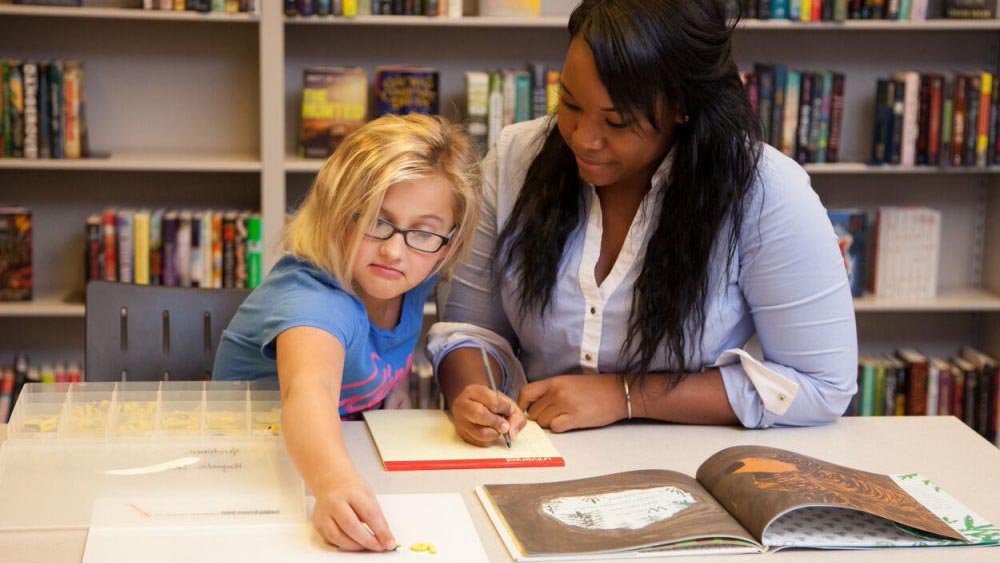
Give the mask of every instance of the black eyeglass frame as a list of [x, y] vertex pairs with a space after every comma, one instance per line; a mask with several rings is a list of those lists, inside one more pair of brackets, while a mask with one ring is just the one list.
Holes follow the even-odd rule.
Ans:
[[[389, 240], [398, 233], [403, 234], [404, 243], [410, 248], [416, 251], [429, 254], [437, 253], [451, 242], [457, 229], [457, 226], [452, 228], [448, 235], [444, 235], [420, 229], [404, 229], [399, 227], [387, 220], [378, 217], [372, 227], [377, 226], [380, 222], [388, 225], [393, 231], [386, 236], [379, 236], [370, 232], [370, 228], [365, 230], [365, 236], [378, 240]], [[416, 247], [409, 240], [409, 233], [417, 233], [434, 237], [441, 242], [435, 250], [428, 250]], [[356, 222], [360, 219], [360, 213], [355, 212], [352, 216], [352, 220]]]

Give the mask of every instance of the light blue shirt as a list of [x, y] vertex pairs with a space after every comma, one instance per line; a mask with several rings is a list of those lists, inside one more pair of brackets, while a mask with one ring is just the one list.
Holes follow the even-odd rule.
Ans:
[[[743, 426], [754, 428], [775, 425], [814, 425], [832, 421], [843, 413], [856, 389], [857, 343], [854, 310], [847, 275], [832, 226], [802, 167], [770, 146], [763, 145], [758, 180], [753, 187], [731, 268], [726, 268], [725, 244], [716, 245], [706, 301], [703, 341], [689, 345], [690, 365], [711, 366], [725, 349], [744, 347], [755, 333], [759, 339], [765, 367], [798, 384], [798, 392], [782, 416], [764, 409], [761, 397], [740, 363], [720, 367], [728, 399]], [[621, 373], [621, 349], [626, 335], [634, 284], [661, 205], [660, 195], [671, 164], [670, 154], [659, 167], [612, 270], [599, 286], [593, 276], [602, 237], [601, 207], [592, 186], [584, 185], [581, 221], [567, 241], [551, 302], [542, 319], [535, 311], [523, 316], [518, 309], [514, 272], [500, 272], [499, 296], [491, 272], [491, 258], [498, 234], [508, 221], [529, 165], [539, 149], [546, 122], [544, 118], [507, 127], [483, 163], [485, 197], [473, 253], [456, 271], [443, 320], [483, 327], [506, 339], [517, 353], [529, 382], [560, 374]], [[651, 373], [675, 370], [674, 361], [661, 349], [650, 367]], [[453, 349], [478, 345], [469, 339], [451, 343], [432, 357], [435, 365]]]
[[413, 362], [413, 353], [422, 325], [424, 303], [437, 279], [433, 276], [405, 294], [398, 325], [389, 331], [370, 323], [364, 303], [356, 296], [343, 290], [335, 278], [307, 261], [285, 256], [279, 260], [260, 286], [256, 288], [241, 306], [222, 335], [213, 368], [213, 379], [277, 379], [276, 354], [276, 339], [283, 331], [297, 327], [314, 327], [329, 333], [341, 343], [345, 353], [338, 414], [344, 418], [379, 406], [389, 392], [406, 379]]

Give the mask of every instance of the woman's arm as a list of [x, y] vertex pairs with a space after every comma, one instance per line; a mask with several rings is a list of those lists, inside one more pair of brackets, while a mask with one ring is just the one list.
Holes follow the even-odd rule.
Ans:
[[528, 384], [522, 389], [518, 402], [519, 407], [542, 426], [558, 433], [575, 429], [604, 426], [627, 418], [630, 411], [632, 418], [644, 418], [680, 423], [703, 424], [736, 424], [738, 420], [728, 400], [719, 370], [715, 369], [689, 375], [676, 385], [668, 389], [668, 378], [663, 374], [649, 374], [641, 380], [627, 375], [630, 396], [626, 397], [623, 376], [615, 374], [581, 375], [561, 375]]
[[345, 354], [341, 342], [325, 331], [309, 327], [297, 327], [282, 332], [277, 338], [277, 364], [282, 400], [282, 433], [292, 459], [316, 500], [312, 521], [318, 532], [330, 543], [343, 549], [380, 551], [394, 549], [396, 544], [374, 495], [364, 480], [355, 470], [343, 441], [338, 406]]

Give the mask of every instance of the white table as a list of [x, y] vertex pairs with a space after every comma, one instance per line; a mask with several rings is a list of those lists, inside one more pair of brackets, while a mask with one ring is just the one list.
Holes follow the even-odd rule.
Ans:
[[[750, 431], [736, 428], [650, 424], [620, 424], [611, 427], [552, 436], [553, 442], [566, 458], [566, 468], [551, 468], [384, 472], [363, 422], [345, 422], [346, 440], [356, 464], [377, 493], [435, 492], [461, 492], [491, 562], [506, 562], [511, 560], [474, 494], [474, 486], [485, 483], [504, 483], [553, 481], [642, 468], [666, 468], [694, 475], [699, 463], [721, 448], [741, 444], [764, 445], [785, 448], [863, 470], [884, 473], [920, 472], [994, 524], [1000, 524], [1000, 451], [953, 417], [874, 417], [866, 418], [845, 418], [833, 425], [817, 428], [777, 429]], [[961, 547], [957, 548], [889, 549], [850, 552], [784, 551], [776, 554], [715, 557], [663, 558], [667, 561], [774, 562], [879, 561], [925, 561], [1000, 562], [1000, 548]], [[36, 563], [80, 562], [86, 538], [86, 530], [62, 531], [0, 532], [0, 563]], [[0, 426], [0, 441], [6, 430]]]

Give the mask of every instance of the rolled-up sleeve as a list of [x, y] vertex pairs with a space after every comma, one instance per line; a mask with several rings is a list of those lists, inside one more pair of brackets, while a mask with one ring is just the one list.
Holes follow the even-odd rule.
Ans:
[[806, 173], [790, 159], [773, 154], [762, 160], [761, 176], [751, 199], [740, 234], [738, 284], [750, 311], [763, 354], [763, 365], [780, 376], [795, 382], [799, 389], [787, 410], [781, 416], [765, 409], [759, 394], [740, 363], [720, 367], [729, 402], [742, 424], [750, 429], [777, 425], [802, 426], [828, 423], [842, 415], [856, 390], [857, 340], [853, 303], [845, 267], [826, 211], [811, 187]]

